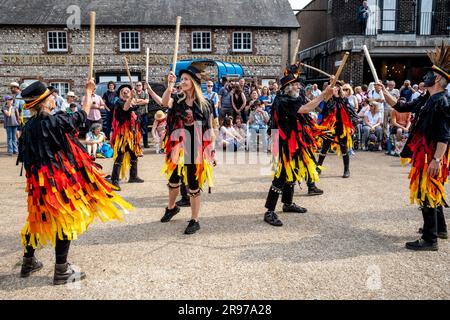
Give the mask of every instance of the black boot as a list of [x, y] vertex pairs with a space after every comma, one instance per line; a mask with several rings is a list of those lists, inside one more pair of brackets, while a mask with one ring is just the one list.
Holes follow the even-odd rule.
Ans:
[[193, 220], [190, 220], [188, 225], [185, 231], [186, 236], [187, 235], [191, 235], [195, 233], [199, 230], [200, 230], [200, 226], [199, 222], [192, 219]]
[[311, 182], [307, 184], [308, 186], [308, 195], [310, 196], [323, 195], [324, 191], [318, 188], [317, 188], [314, 182]]
[[423, 233], [422, 238], [416, 241], [407, 243], [406, 246], [407, 249], [418, 251], [438, 251], [437, 236], [437, 208], [423, 207], [422, 209], [422, 213], [424, 221]]
[[277, 215], [274, 211], [268, 211], [265, 213], [264, 220], [264, 221], [273, 226], [281, 227], [284, 224], [279, 219]]
[[83, 272], [77, 272], [73, 270], [70, 264], [66, 262], [67, 263], [61, 264], [55, 264], [55, 270], [53, 284], [56, 285], [63, 285], [69, 283], [77, 282], [82, 280], [86, 278], [86, 274]]
[[180, 208], [176, 206], [172, 209], [168, 209], [167, 207], [164, 215], [161, 219], [161, 222], [164, 223], [170, 222], [173, 217], [180, 212]]
[[292, 204], [284, 204], [283, 207], [283, 212], [290, 213], [306, 213], [307, 211], [307, 209], [299, 206], [294, 203], [290, 203]]
[[128, 183], [144, 183], [144, 180], [138, 177], [138, 161], [136, 160], [131, 160], [130, 177]]
[[43, 268], [43, 264], [34, 257], [29, 257], [31, 258], [24, 257], [23, 260], [22, 266], [21, 268], [20, 277], [25, 278], [29, 277], [31, 274], [36, 272], [42, 269]]
[[111, 184], [116, 187], [117, 190], [115, 191], [121, 191], [121, 189], [119, 183], [119, 178], [120, 172], [122, 165], [121, 163], [115, 162], [113, 168], [113, 170], [111, 176]]
[[343, 178], [349, 178], [350, 176], [350, 172], [349, 168], [350, 164], [350, 158], [348, 154], [347, 154], [343, 156], [344, 167], [344, 171]]
[[177, 201], [176, 204], [179, 207], [189, 207], [191, 206], [190, 202], [190, 198], [186, 198], [182, 197], [181, 200]]
[[186, 186], [183, 182], [180, 187], [180, 191], [182, 198], [182, 199], [177, 202], [176, 205], [179, 207], [190, 207], [190, 200]]

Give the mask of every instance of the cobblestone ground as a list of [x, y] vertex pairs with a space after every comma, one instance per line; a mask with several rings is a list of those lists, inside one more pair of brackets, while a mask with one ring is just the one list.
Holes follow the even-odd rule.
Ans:
[[[264, 203], [271, 180], [267, 174], [268, 164], [255, 164], [254, 158], [249, 165], [228, 155], [227, 164], [220, 164], [215, 173], [216, 186], [211, 194], [204, 193], [200, 232], [192, 236], [182, 235], [191, 213], [185, 208], [169, 225], [160, 223], [167, 199], [166, 181], [160, 174], [163, 157], [150, 152], [139, 163], [140, 175], [146, 182], [142, 185], [122, 184], [122, 196], [136, 206], [136, 211], [125, 217], [124, 223], [93, 224], [88, 232], [72, 245], [69, 260], [87, 273], [87, 279], [79, 284], [57, 287], [51, 286], [54, 259], [52, 249], [47, 247], [37, 252], [38, 257], [45, 263], [44, 269], [28, 279], [19, 279], [21, 252], [19, 233], [26, 219], [26, 204], [25, 183], [13, 158], [6, 156], [3, 142], [0, 151], [0, 299], [297, 299], [450, 299], [450, 242], [441, 240], [439, 252], [414, 253], [404, 248], [404, 242], [418, 238], [417, 230], [421, 225], [421, 215], [416, 206], [409, 205], [407, 168], [401, 167], [397, 158], [388, 157], [381, 153], [357, 153], [351, 160], [352, 179], [342, 180], [342, 160], [331, 154], [324, 164], [328, 167], [319, 185], [326, 193], [320, 197], [307, 197], [305, 189], [296, 188], [295, 202], [310, 209], [307, 214], [280, 214], [285, 227], [275, 228], [263, 223]], [[111, 171], [112, 160], [101, 160], [106, 172]], [[0, 141], [6, 141], [2, 131]]]

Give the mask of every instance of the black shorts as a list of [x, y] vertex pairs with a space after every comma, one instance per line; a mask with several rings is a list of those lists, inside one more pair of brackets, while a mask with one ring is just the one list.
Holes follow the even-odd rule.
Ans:
[[[195, 191], [199, 189], [199, 184], [196, 177], [196, 171], [197, 169], [195, 164], [189, 164], [184, 166], [185, 168], [185, 174], [187, 175], [188, 185], [188, 186], [191, 191]], [[168, 183], [176, 185], [182, 183], [181, 178], [182, 178], [178, 173], [178, 166], [177, 166], [170, 178]]]

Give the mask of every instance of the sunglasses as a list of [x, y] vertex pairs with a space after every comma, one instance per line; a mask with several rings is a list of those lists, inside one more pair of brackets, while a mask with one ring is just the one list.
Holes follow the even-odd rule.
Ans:
[[211, 85], [207, 85], [207, 87], [214, 87]]

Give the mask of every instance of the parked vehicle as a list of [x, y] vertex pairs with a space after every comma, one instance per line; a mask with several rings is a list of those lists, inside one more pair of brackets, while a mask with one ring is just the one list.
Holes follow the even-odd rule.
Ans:
[[[177, 77], [177, 81], [181, 81], [179, 71], [185, 69], [191, 65], [195, 66], [197, 65], [202, 67], [203, 70], [209, 67], [213, 69], [212, 72], [214, 85], [213, 90], [218, 93], [222, 87], [221, 83], [221, 79], [225, 77], [229, 80], [237, 80], [245, 76], [245, 72], [241, 64], [235, 63], [225, 62], [220, 60], [202, 59], [194, 59], [192, 60], [181, 60], [177, 62], [176, 70], [175, 73]], [[206, 85], [207, 84], [203, 83], [203, 90], [206, 91]], [[172, 64], [171, 67], [172, 70]]]

